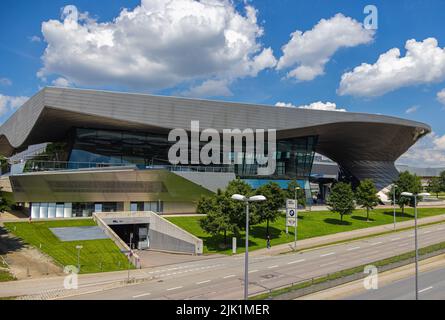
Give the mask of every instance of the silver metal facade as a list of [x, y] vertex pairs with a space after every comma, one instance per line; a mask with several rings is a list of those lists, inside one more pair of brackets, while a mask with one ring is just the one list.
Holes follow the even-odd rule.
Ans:
[[11, 116], [0, 128], [0, 154], [8, 156], [33, 144], [63, 139], [69, 129], [73, 127], [80, 127], [161, 132], [167, 132], [173, 128], [190, 128], [190, 120], [199, 120], [201, 129], [214, 128], [218, 130], [239, 128], [266, 129], [277, 129], [277, 138], [298, 137], [318, 135], [317, 152], [330, 158], [358, 179], [373, 178], [378, 187], [382, 188], [390, 183], [398, 175], [393, 163], [398, 158], [423, 135], [431, 132], [431, 128], [426, 124], [388, 116], [358, 113], [313, 110], [183, 98], [77, 89], [48, 87], [40, 91]]

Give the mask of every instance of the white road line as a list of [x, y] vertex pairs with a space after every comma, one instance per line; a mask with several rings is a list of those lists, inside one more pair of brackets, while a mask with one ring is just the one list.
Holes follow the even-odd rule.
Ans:
[[202, 281], [195, 283], [199, 285], [200, 284], [202, 284], [210, 282], [212, 280], [204, 280], [206, 281]]
[[289, 265], [305, 261], [307, 259], [302, 259], [293, 261], [286, 263]]
[[333, 261], [331, 262], [319, 265], [321, 267], [323, 267], [337, 263], [337, 261]]
[[141, 294], [133, 296], [133, 298], [139, 298], [145, 296], [151, 295], [151, 293], [145, 293]]
[[254, 273], [259, 271], [257, 270], [252, 270], [247, 273]]
[[356, 250], [361, 248], [359, 247], [351, 247], [353, 248], [348, 248], [347, 251], [351, 251]]
[[372, 246], [377, 245], [382, 243], [384, 242], [378, 241], [380, 242], [371, 243], [370, 245]]
[[396, 241], [402, 239], [400, 238], [395, 238], [391, 239], [391, 241]]
[[334, 253], [336, 252], [331, 252], [329, 253], [328, 253], [320, 255], [320, 257], [324, 257], [332, 255], [336, 254]]
[[279, 266], [277, 265], [272, 265], [274, 266], [269, 266], [268, 269], [276, 268]]
[[179, 287], [175, 287], [167, 289], [167, 291], [170, 291], [180, 289], [184, 287], [182, 286], [177, 286]]
[[444, 228], [442, 227], [437, 228], [438, 231], [444, 230]]
[[406, 243], [402, 244], [399, 244], [398, 247], [400, 247], [410, 245], [410, 243]]
[[235, 277], [235, 275], [226, 275], [228, 276], [224, 276], [223, 279], [225, 279]]
[[434, 287], [431, 286], [426, 288], [425, 288], [421, 290], [419, 290], [419, 293], [423, 293], [424, 292], [432, 289]]
[[430, 230], [428, 230], [423, 232], [425, 233], [423, 234], [427, 234], [431, 232]]

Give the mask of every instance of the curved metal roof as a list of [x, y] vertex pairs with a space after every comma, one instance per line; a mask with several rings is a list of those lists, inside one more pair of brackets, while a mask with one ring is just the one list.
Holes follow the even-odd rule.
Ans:
[[389, 162], [392, 171], [393, 162], [421, 137], [431, 131], [431, 127], [423, 123], [388, 116], [360, 113], [327, 111], [205, 100], [150, 95], [66, 88], [47, 87], [35, 95], [12, 115], [0, 128], [0, 154], [9, 156], [17, 149], [22, 149], [31, 144], [53, 141], [63, 138], [70, 127], [85, 127], [112, 128], [135, 130], [150, 130], [162, 132], [175, 128], [190, 128], [190, 120], [200, 120], [200, 128], [214, 128], [218, 130], [238, 128], [267, 129], [277, 129], [277, 137], [294, 137], [310, 135], [319, 135], [316, 151], [349, 168], [360, 167], [365, 163], [379, 167], [382, 162]]

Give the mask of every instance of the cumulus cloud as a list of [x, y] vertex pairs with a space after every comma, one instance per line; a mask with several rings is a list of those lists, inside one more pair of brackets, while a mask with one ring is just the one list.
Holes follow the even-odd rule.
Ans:
[[437, 99], [441, 104], [445, 105], [445, 89], [443, 89], [437, 93]]
[[367, 96], [365, 97], [379, 96], [391, 91], [408, 86], [437, 82], [445, 79], [445, 48], [439, 48], [436, 38], [428, 38], [419, 42], [413, 39], [407, 41], [405, 45], [406, 51], [405, 56], [401, 57], [401, 51], [397, 48], [393, 48], [386, 52], [380, 55], [376, 63], [372, 64], [364, 63], [354, 68], [352, 72], [343, 73], [338, 91], [339, 95]]
[[1, 116], [11, 111], [15, 110], [26, 102], [29, 98], [24, 96], [8, 96], [1, 94], [0, 95], [0, 116]]
[[359, 45], [369, 43], [373, 40], [374, 31], [365, 29], [362, 24], [351, 18], [338, 14], [329, 19], [322, 19], [310, 30], [303, 32], [298, 30], [291, 34], [291, 38], [289, 42], [282, 47], [283, 55], [279, 60], [277, 66], [278, 70], [294, 68], [287, 73], [287, 78], [294, 78], [301, 81], [307, 81], [312, 80], [318, 76], [324, 74], [324, 68], [326, 64], [331, 58], [334, 53], [341, 48], [353, 47]]
[[333, 111], [346, 112], [347, 110], [343, 108], [337, 108], [337, 104], [330, 102], [323, 103], [325, 102], [317, 101], [319, 102], [315, 102], [308, 105], [304, 105], [298, 106], [291, 104], [293, 103], [277, 102], [275, 105], [279, 107], [291, 107], [305, 109], [321, 110], [328, 111]]
[[408, 108], [405, 112], [407, 114], [415, 113], [420, 107], [416, 105], [413, 106]]
[[[71, 5], [64, 7], [61, 20], [50, 20], [42, 23], [42, 32], [47, 45], [43, 58], [43, 66], [37, 75], [43, 79], [52, 75], [64, 78], [74, 85], [96, 85], [121, 86], [146, 90], [153, 90], [173, 87], [179, 84], [191, 85], [202, 81], [202, 86], [194, 89], [200, 93], [217, 81], [224, 82], [228, 85], [236, 79], [256, 75], [264, 69], [273, 68], [277, 63], [270, 48], [264, 48], [259, 41], [264, 32], [257, 22], [257, 10], [247, 3], [240, 13], [229, 0], [142, 0], [141, 4], [132, 9], [123, 9], [117, 17], [111, 21], [99, 23], [85, 13], [80, 13], [76, 7]], [[223, 93], [227, 93], [227, 89], [221, 89]]]
[[440, 136], [433, 132], [432, 133], [424, 137], [408, 150], [397, 162], [401, 164], [416, 166], [445, 166], [445, 135]]
[[52, 81], [52, 85], [59, 87], [72, 87], [73, 85], [70, 81], [62, 77], [60, 77]]
[[41, 38], [38, 36], [35, 35], [30, 37], [29, 36], [29, 40], [32, 42], [40, 43], [41, 42]]
[[233, 94], [229, 88], [229, 80], [207, 80], [201, 84], [193, 87], [188, 90], [182, 92], [181, 95], [192, 97], [202, 97], [223, 96], [232, 96]]

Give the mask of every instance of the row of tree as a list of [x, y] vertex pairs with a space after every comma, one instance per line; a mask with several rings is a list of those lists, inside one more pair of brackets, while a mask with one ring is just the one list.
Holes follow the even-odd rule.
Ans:
[[436, 194], [436, 197], [439, 197], [439, 193], [444, 192], [445, 192], [445, 171], [444, 171], [440, 173], [439, 177], [434, 177], [430, 178], [428, 183], [427, 190], [427, 191], [431, 193]]
[[[342, 221], [344, 215], [351, 214], [357, 205], [367, 210], [367, 219], [369, 222], [369, 211], [379, 204], [379, 199], [377, 195], [377, 190], [372, 179], [366, 179], [361, 181], [354, 194], [350, 183], [339, 182], [334, 185], [328, 198], [327, 202], [331, 211], [340, 214]], [[395, 197], [395, 202], [402, 210], [403, 214], [405, 206], [414, 206], [414, 201], [412, 197], [406, 197], [401, 195], [402, 192], [410, 192], [416, 194], [422, 192], [422, 186], [420, 177], [407, 171], [400, 173], [398, 178], [394, 183], [387, 195], [393, 203]]]
[[230, 198], [234, 194], [241, 194], [248, 197], [253, 195], [260, 194], [265, 196], [267, 200], [262, 202], [251, 203], [249, 214], [249, 224], [254, 225], [266, 222], [266, 234], [269, 235], [269, 224], [277, 219], [280, 215], [280, 211], [285, 205], [286, 198], [294, 198], [296, 190], [299, 205], [305, 206], [305, 194], [303, 189], [299, 189], [297, 181], [293, 181], [288, 184], [288, 188], [284, 191], [276, 182], [270, 182], [261, 186], [255, 190], [248, 184], [240, 179], [237, 179], [230, 182], [225, 191], [218, 190], [216, 194], [208, 196], [202, 197], [198, 203], [197, 208], [197, 213], [206, 215], [200, 222], [201, 228], [210, 234], [215, 235], [224, 234], [224, 245], [227, 245], [227, 237], [228, 233], [239, 235], [241, 231], [245, 229], [245, 204], [239, 201], [235, 201]]

